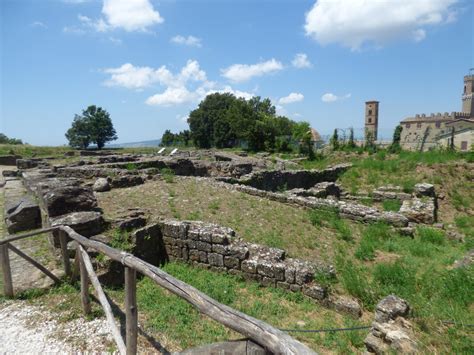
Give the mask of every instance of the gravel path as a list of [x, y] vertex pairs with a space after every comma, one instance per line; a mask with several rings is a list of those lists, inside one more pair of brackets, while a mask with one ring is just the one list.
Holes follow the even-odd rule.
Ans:
[[37, 306], [33, 306], [21, 301], [15, 301], [0, 304], [0, 354], [59, 354], [85, 352], [103, 353], [110, 351], [109, 347], [113, 341], [109, 333], [108, 326], [105, 319], [95, 319], [89, 322], [82, 318], [59, 324], [48, 311]]

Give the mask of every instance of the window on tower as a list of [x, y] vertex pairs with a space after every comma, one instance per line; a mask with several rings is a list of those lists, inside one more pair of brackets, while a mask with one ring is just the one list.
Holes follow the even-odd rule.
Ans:
[[370, 118], [368, 118], [368, 123], [372, 123], [372, 119]]
[[370, 108], [368, 111], [368, 115], [372, 115], [372, 111]]

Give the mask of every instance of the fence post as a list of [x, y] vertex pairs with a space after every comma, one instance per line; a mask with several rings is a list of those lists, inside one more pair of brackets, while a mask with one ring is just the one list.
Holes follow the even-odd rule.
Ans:
[[[89, 296], [88, 292], [89, 284], [89, 278], [86, 267], [84, 261], [83, 257], [80, 252], [77, 256], [79, 257], [80, 278], [81, 288], [81, 302], [84, 314], [88, 315], [91, 311], [91, 305]], [[79, 249], [79, 244], [78, 247]]]
[[137, 355], [137, 344], [138, 322], [138, 318], [136, 296], [136, 272], [133, 268], [125, 267], [125, 282], [126, 298], [125, 302], [126, 312], [126, 343], [127, 355]]
[[4, 293], [5, 297], [14, 297], [12, 278], [10, 264], [8, 249], [8, 243], [0, 245], [0, 260], [2, 268], [3, 276], [3, 285]]
[[70, 277], [72, 273], [71, 272], [71, 268], [69, 256], [67, 248], [68, 237], [66, 233], [62, 230], [58, 230], [60, 242], [61, 250], [61, 252], [66, 276]]

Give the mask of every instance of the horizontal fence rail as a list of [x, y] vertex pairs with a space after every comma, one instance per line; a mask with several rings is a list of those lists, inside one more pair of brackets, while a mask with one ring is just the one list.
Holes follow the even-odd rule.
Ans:
[[[14, 236], [10, 236], [0, 241], [0, 262], [3, 271], [4, 285], [4, 292], [7, 297], [13, 297], [13, 290], [8, 252], [9, 249], [13, 251], [30, 262], [56, 281], [56, 277], [40, 264], [10, 244], [11, 242], [40, 234], [59, 230], [62, 257], [66, 275], [72, 279], [76, 279], [80, 274], [81, 282], [81, 301], [85, 314], [89, 313], [91, 308], [88, 290], [89, 282], [93, 285], [105, 314], [113, 337], [121, 354], [137, 354], [137, 335], [138, 331], [136, 295], [136, 271], [148, 277], [161, 287], [182, 298], [195, 307], [202, 313], [225, 326], [245, 336], [272, 353], [279, 354], [316, 354], [315, 352], [283, 331], [273, 327], [266, 323], [218, 302], [195, 288], [173, 277], [159, 268], [144, 261], [130, 254], [113, 248], [100, 242], [90, 240], [79, 234], [68, 226], [57, 226]], [[86, 251], [89, 247], [122, 264], [125, 268], [125, 286], [126, 342], [122, 337], [115, 323], [111, 307], [95, 273], [89, 256]], [[75, 263], [72, 269], [67, 248], [68, 239], [75, 240], [78, 244]]]

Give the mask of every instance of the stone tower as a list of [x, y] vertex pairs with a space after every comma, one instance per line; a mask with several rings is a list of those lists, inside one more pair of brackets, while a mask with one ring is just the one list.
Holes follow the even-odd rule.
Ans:
[[462, 112], [467, 113], [469, 113], [472, 118], [474, 115], [473, 95], [474, 83], [474, 74], [470, 74], [465, 76], [464, 77], [464, 86], [462, 98]]
[[379, 101], [367, 101], [365, 104], [365, 138], [367, 141], [368, 135], [373, 141], [377, 141], [378, 128], [378, 115]]

